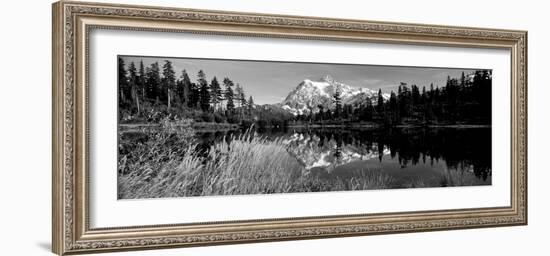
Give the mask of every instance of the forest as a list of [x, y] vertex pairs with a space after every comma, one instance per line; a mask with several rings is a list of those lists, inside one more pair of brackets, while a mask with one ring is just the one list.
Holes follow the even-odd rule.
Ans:
[[404, 81], [399, 85], [397, 93], [391, 91], [389, 100], [384, 100], [381, 88], [378, 92], [376, 101], [367, 100], [363, 103], [356, 106], [342, 103], [341, 93], [337, 89], [333, 96], [333, 109], [326, 109], [320, 105], [318, 112], [297, 116], [296, 120], [304, 122], [325, 123], [336, 123], [347, 122], [351, 123], [362, 122], [373, 122], [388, 125], [404, 125], [408, 124], [427, 125], [445, 125], [470, 124], [487, 125], [491, 123], [491, 91], [492, 75], [490, 70], [477, 70], [468, 79], [463, 71], [460, 78], [452, 78], [448, 76], [444, 87], [434, 87], [431, 83], [428, 90], [425, 86], [421, 88], [414, 84], [409, 87]]
[[492, 74], [490, 70], [478, 70], [470, 74], [461, 74], [459, 78], [448, 77], [445, 85], [441, 87], [409, 85], [403, 82], [399, 85], [397, 92], [391, 91], [389, 99], [384, 99], [382, 91], [379, 91], [376, 99], [366, 100], [360, 104], [352, 105], [342, 103], [341, 94], [337, 87], [332, 99], [332, 107], [317, 106], [320, 111], [294, 116], [276, 105], [255, 105], [252, 95], [246, 96], [245, 87], [227, 77], [218, 79], [215, 75], [210, 80], [202, 69], [193, 80], [186, 70], [176, 73], [171, 61], [165, 59], [163, 63], [155, 62], [145, 68], [142, 60], [137, 64], [133, 62], [126, 64], [122, 58], [118, 58], [118, 86], [119, 122], [123, 124], [132, 123], [138, 124], [157, 123], [161, 120], [192, 120], [196, 122], [216, 124], [233, 124], [247, 127], [254, 123], [260, 127], [272, 127], [292, 125], [342, 125], [359, 123], [391, 126], [406, 125], [450, 125], [473, 124], [486, 125], [491, 123], [491, 90]]
[[270, 125], [280, 125], [290, 119], [291, 115], [278, 108], [267, 106], [260, 106], [255, 104], [252, 96], [247, 97], [243, 87], [227, 77], [218, 80], [216, 76], [208, 81], [204, 70], [199, 70], [196, 81], [192, 81], [186, 70], [182, 70], [178, 77], [170, 60], [165, 60], [162, 66], [156, 61], [146, 68], [141, 60], [137, 67], [133, 61], [125, 68], [126, 64], [122, 58], [118, 58], [118, 88], [119, 122], [124, 123], [157, 123], [163, 119], [177, 120], [190, 119], [196, 122], [215, 123], [221, 124], [225, 123], [247, 125], [257, 122], [263, 126]]

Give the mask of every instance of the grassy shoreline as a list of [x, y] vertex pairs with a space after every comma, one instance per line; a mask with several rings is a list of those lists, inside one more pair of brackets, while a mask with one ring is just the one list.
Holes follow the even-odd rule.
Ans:
[[[182, 129], [191, 128], [195, 130], [208, 131], [223, 131], [239, 129], [241, 125], [235, 124], [224, 123], [204, 122], [197, 122], [185, 123], [169, 122], [168, 125], [172, 128], [178, 129]], [[139, 131], [143, 129], [157, 129], [155, 130], [163, 129], [166, 124], [140, 123], [133, 123], [131, 124], [118, 124], [119, 130], [122, 131]]]
[[287, 150], [287, 146], [280, 140], [268, 140], [260, 136], [251, 136], [250, 132], [233, 137], [230, 144], [225, 141], [212, 146], [206, 155], [201, 155], [195, 151], [195, 145], [189, 135], [184, 133], [175, 133], [169, 128], [164, 128], [150, 140], [131, 150], [123, 156], [119, 156], [118, 191], [118, 199], [157, 198], [195, 196], [262, 194], [300, 192], [341, 191], [390, 188], [392, 184], [392, 178], [380, 172], [373, 172], [362, 177], [348, 180], [326, 180], [310, 175], [300, 163]]

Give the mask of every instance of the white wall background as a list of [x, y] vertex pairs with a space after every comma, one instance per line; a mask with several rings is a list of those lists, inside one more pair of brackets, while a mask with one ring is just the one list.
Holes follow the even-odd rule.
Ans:
[[[550, 172], [545, 160], [547, 145], [550, 141], [547, 130], [550, 88], [547, 75], [550, 41], [548, 6], [542, 1], [483, 1], [473, 0], [449, 1], [406, 0], [364, 1], [343, 0], [333, 1], [297, 0], [243, 0], [221, 1], [212, 0], [176, 1], [119, 0], [115, 2], [239, 11], [304, 15], [405, 22], [516, 29], [529, 31], [529, 195], [529, 226], [360, 237], [237, 245], [122, 253], [110, 255], [352, 255], [378, 254], [467, 255], [489, 254], [494, 255], [548, 255], [548, 229], [550, 225], [549, 187]], [[50, 1], [38, 0], [4, 2], [0, 19], [0, 155], [0, 193], [2, 209], [0, 215], [0, 255], [50, 255], [50, 244], [51, 118], [51, 20]], [[98, 0], [102, 2], [114, 2], [110, 0]]]

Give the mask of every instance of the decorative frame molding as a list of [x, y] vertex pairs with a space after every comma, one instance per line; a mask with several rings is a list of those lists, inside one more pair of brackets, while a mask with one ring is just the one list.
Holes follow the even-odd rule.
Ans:
[[[52, 185], [53, 209], [52, 250], [59, 255], [89, 252], [223, 244], [379, 234], [502, 226], [527, 224], [527, 31], [520, 31], [352, 20], [184, 9], [61, 1], [53, 4], [53, 82]], [[90, 229], [88, 222], [88, 199], [87, 186], [88, 164], [88, 62], [88, 33], [94, 29], [114, 29], [236, 35], [261, 37], [297, 38], [321, 40], [366, 41], [370, 42], [509, 49], [511, 53], [511, 101], [512, 105], [511, 114], [511, 206], [503, 207], [415, 212], [388, 213], [241, 221], [100, 229]]]

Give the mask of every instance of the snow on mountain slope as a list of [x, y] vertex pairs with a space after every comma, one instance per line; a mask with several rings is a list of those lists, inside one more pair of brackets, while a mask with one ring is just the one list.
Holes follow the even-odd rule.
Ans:
[[[290, 112], [295, 115], [307, 113], [311, 111], [315, 112], [319, 111], [320, 106], [325, 109], [333, 109], [333, 97], [337, 89], [340, 91], [342, 103], [356, 106], [364, 103], [369, 99], [375, 106], [377, 102], [378, 92], [365, 88], [361, 88], [353, 87], [349, 85], [334, 81], [333, 77], [327, 76], [318, 81], [313, 81], [307, 78], [303, 81], [292, 91], [288, 95], [282, 103], [282, 108]], [[389, 99], [389, 95], [383, 94], [385, 100]]]

